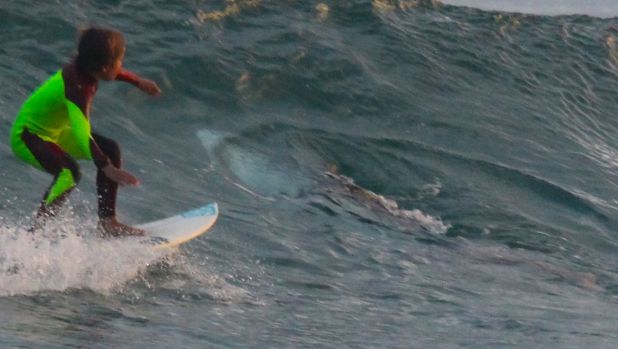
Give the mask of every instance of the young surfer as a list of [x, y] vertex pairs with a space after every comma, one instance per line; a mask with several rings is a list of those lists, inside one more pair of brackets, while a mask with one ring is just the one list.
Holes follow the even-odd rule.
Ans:
[[55, 215], [81, 177], [76, 159], [94, 160], [97, 170], [96, 184], [98, 200], [99, 232], [105, 236], [143, 235], [143, 231], [118, 222], [116, 218], [116, 200], [118, 186], [130, 185], [135, 186], [139, 184], [138, 178], [121, 168], [120, 146], [113, 140], [91, 131], [89, 118], [92, 101], [97, 89], [99, 80], [118, 80], [130, 83], [150, 95], [158, 95], [162, 92], [155, 82], [143, 78], [122, 68], [125, 51], [125, 42], [122, 34], [114, 30], [91, 28], [81, 32], [76, 57], [39, 87], [23, 104], [12, 127], [11, 136], [11, 146], [16, 156], [29, 164], [54, 176], [53, 182], [45, 194], [36, 216], [38, 225], [43, 224], [46, 219]]

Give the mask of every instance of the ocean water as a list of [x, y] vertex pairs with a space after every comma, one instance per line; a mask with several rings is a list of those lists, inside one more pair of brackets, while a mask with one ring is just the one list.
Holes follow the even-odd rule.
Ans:
[[[511, 1], [343, 0], [339, 1], [181, 0], [31, 1], [15, 0], [0, 4], [0, 135], [0, 223], [0, 348], [618, 348], [618, 118], [617, 96], [618, 62], [618, 8], [605, 0], [551, 2]], [[155, 99], [122, 82], [101, 83], [91, 114], [93, 128], [122, 144], [125, 167], [141, 178], [141, 187], [120, 189], [119, 216], [124, 222], [139, 223], [167, 216], [217, 200], [222, 216], [210, 233], [175, 250], [159, 255], [130, 240], [101, 241], [93, 235], [96, 219], [93, 164], [82, 163], [84, 178], [60, 217], [34, 238], [24, 232], [51, 177], [19, 163], [10, 153], [7, 136], [14, 116], [31, 91], [74, 55], [77, 30], [92, 24], [120, 29], [127, 39], [126, 68], [159, 82], [164, 94]]]

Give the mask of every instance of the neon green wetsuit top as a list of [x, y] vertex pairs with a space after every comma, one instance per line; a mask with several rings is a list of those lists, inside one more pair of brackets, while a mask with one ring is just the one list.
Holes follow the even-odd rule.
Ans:
[[[29, 149], [22, 139], [22, 134], [26, 128], [31, 133], [35, 134], [43, 140], [57, 144], [64, 151], [76, 159], [92, 159], [92, 154], [90, 149], [91, 127], [88, 119], [77, 105], [66, 98], [64, 81], [62, 71], [58, 71], [33, 93], [23, 104], [12, 127], [11, 134], [11, 147], [16, 156], [39, 169], [44, 170], [42, 166]], [[50, 204], [56, 198], [76, 185], [74, 178], [69, 169], [63, 169], [52, 186], [48, 195], [45, 199], [46, 204]]]

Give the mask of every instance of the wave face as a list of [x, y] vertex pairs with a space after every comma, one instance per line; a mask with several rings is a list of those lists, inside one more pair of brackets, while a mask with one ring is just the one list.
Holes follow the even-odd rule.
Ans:
[[141, 188], [121, 188], [118, 219], [138, 224], [218, 201], [222, 216], [211, 233], [162, 256], [129, 241], [101, 241], [94, 236], [96, 221], [95, 173], [92, 164], [82, 163], [83, 179], [60, 218], [35, 237], [27, 233], [31, 216], [52, 178], [22, 164], [11, 155], [7, 139], [0, 139], [0, 308], [5, 320], [0, 328], [0, 347], [170, 348], [239, 347], [307, 347], [408, 348], [412, 347], [543, 348], [616, 347], [616, 301], [618, 286], [618, 112], [616, 92], [618, 73], [616, 5], [602, 1], [545, 3], [448, 0], [355, 0], [314, 2], [241, 0], [211, 1], [111, 1], [51, 2], [34, 6], [25, 1], [11, 1], [0, 8], [0, 134], [7, 135], [16, 112], [34, 88], [65, 63], [74, 52], [76, 30], [90, 24], [115, 27], [126, 34], [125, 68], [158, 81], [165, 94], [154, 99], [123, 83], [100, 83], [91, 117], [94, 130], [117, 140], [123, 148], [124, 166], [141, 178]]

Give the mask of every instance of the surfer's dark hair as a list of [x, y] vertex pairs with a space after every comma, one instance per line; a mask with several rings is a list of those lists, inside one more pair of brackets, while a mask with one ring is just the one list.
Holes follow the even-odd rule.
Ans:
[[121, 57], [125, 49], [125, 43], [124, 36], [118, 31], [110, 29], [91, 28], [80, 31], [78, 46], [78, 53], [76, 59], [76, 64], [78, 69], [83, 72], [93, 73], [100, 72], [106, 67], [112, 65], [115, 61]]

